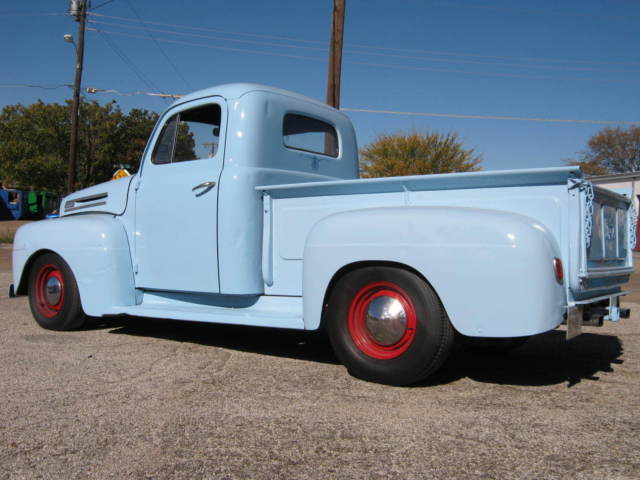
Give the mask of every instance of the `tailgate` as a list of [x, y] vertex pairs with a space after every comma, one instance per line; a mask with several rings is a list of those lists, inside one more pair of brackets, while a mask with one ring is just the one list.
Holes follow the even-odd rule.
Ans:
[[635, 228], [636, 216], [632, 201], [626, 197], [606, 189], [592, 186], [589, 182], [585, 182], [582, 191], [582, 203], [583, 207], [581, 249], [579, 275], [579, 289], [583, 292], [597, 290], [609, 290], [627, 282], [630, 274], [633, 270], [632, 259], [632, 250], [635, 245], [636, 239]]

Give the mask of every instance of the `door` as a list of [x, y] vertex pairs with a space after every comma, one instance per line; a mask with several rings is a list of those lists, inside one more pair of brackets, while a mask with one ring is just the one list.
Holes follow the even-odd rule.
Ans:
[[155, 137], [153, 146], [147, 150], [136, 193], [135, 235], [136, 287], [159, 290], [219, 293], [217, 241], [218, 184], [223, 167], [224, 149], [224, 129], [226, 122], [226, 105], [221, 97], [211, 97], [206, 99], [180, 105], [165, 114]]

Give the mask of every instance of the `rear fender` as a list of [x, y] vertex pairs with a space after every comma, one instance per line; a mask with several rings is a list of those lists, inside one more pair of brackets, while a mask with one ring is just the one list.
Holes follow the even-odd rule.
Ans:
[[465, 336], [508, 337], [531, 335], [553, 329], [561, 322], [566, 304], [565, 287], [556, 281], [553, 266], [553, 257], [560, 257], [558, 246], [550, 232], [535, 219], [512, 213], [483, 209], [448, 207], [394, 207], [368, 209], [340, 213], [327, 217], [314, 226], [307, 238], [304, 252], [303, 293], [305, 329], [317, 329], [320, 323], [328, 289], [336, 279], [336, 273], [360, 264], [394, 264], [415, 271], [431, 285], [440, 299], [454, 327]]
[[103, 214], [86, 214], [34, 222], [21, 226], [16, 233], [14, 241], [13, 258], [13, 280], [19, 294], [26, 294], [29, 268], [34, 259], [46, 252], [53, 252], [63, 258], [70, 267], [77, 281], [83, 310], [90, 316], [99, 316], [110, 312], [114, 305], [135, 305], [135, 289], [130, 251], [126, 233], [123, 224], [112, 216]]

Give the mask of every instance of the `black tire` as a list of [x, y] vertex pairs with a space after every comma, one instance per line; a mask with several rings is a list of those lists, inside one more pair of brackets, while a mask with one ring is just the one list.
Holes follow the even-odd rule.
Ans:
[[37, 258], [32, 265], [29, 272], [28, 287], [29, 302], [32, 313], [36, 321], [41, 327], [51, 330], [72, 330], [80, 328], [86, 320], [86, 316], [82, 308], [76, 280], [68, 264], [58, 255], [51, 253], [46, 253]]
[[[350, 272], [342, 277], [331, 292], [326, 313], [327, 328], [330, 340], [337, 356], [354, 377], [379, 383], [401, 386], [414, 384], [423, 380], [438, 369], [445, 361], [450, 351], [454, 338], [454, 330], [441, 303], [433, 290], [423, 279], [408, 271], [390, 267], [366, 267]], [[375, 310], [376, 299], [400, 312], [400, 321], [391, 327], [388, 318], [375, 324], [366, 314]], [[377, 325], [384, 325], [383, 330], [378, 331]], [[380, 341], [386, 333], [386, 341]]]

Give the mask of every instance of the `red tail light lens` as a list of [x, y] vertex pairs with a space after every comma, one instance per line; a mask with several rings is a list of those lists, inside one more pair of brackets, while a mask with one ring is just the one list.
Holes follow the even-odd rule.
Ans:
[[553, 263], [556, 280], [560, 283], [563, 283], [564, 275], [562, 261], [558, 258], [557, 257], [553, 259]]

